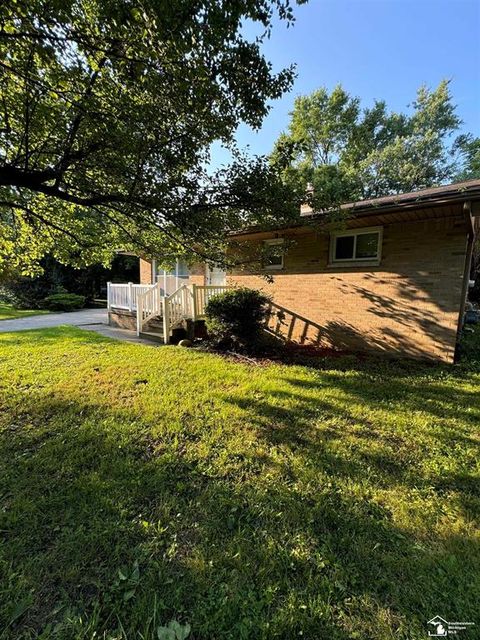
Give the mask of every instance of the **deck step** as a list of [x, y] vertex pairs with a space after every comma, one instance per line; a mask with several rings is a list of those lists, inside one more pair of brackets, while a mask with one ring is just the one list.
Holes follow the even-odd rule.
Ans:
[[139, 337], [148, 340], [161, 343], [164, 343], [163, 333], [161, 333], [157, 331], [142, 331], [144, 332], [140, 332]]
[[163, 317], [159, 316], [156, 316], [147, 321], [144, 326], [147, 332], [152, 331], [159, 331], [157, 330], [163, 331]]

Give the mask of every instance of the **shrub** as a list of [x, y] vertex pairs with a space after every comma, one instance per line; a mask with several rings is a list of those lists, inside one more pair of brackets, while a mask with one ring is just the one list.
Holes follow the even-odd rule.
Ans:
[[230, 289], [212, 297], [207, 304], [205, 310], [209, 338], [220, 348], [253, 351], [259, 347], [262, 341], [263, 326], [269, 312], [268, 307], [271, 299], [259, 291], [247, 288]]
[[44, 300], [45, 306], [51, 310], [64, 311], [69, 311], [82, 308], [84, 305], [86, 300], [85, 296], [64, 292], [66, 293], [57, 293], [47, 296]]
[[20, 308], [21, 301], [18, 296], [14, 295], [16, 294], [10, 290], [8, 286], [0, 285], [0, 303], [10, 304], [16, 307]]
[[52, 288], [39, 278], [16, 277], [3, 284], [0, 291], [0, 301], [9, 303], [20, 309], [36, 309], [42, 307], [44, 298], [52, 292]]

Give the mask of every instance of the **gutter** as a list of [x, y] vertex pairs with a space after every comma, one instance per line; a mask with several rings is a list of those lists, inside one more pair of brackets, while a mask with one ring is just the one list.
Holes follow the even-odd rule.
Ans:
[[463, 208], [464, 215], [468, 228], [467, 244], [465, 258], [461, 294], [459, 314], [457, 326], [456, 341], [454, 358], [454, 362], [457, 362], [459, 357], [459, 345], [464, 322], [465, 308], [467, 299], [473, 251], [475, 236], [475, 231], [474, 220], [472, 212], [472, 205], [471, 201], [465, 201]]
[[[372, 203], [363, 205], [361, 202], [341, 205], [339, 210], [349, 211], [354, 215], [365, 216], [404, 210], [432, 207], [440, 207], [449, 204], [454, 204], [460, 202], [465, 202], [466, 192], [458, 191], [460, 192], [446, 193], [436, 197], [429, 196], [412, 198], [407, 200], [402, 200], [401, 197], [388, 203], [372, 204]], [[300, 216], [304, 219], [315, 219], [325, 214], [327, 212], [313, 212]], [[468, 197], [477, 199], [480, 198], [480, 189], [476, 189], [468, 192]]]
[[[464, 203], [468, 199], [476, 200], [471, 207], [471, 216], [480, 216], [480, 188], [476, 185], [471, 188], [460, 189], [456, 191], [445, 191], [436, 195], [414, 196], [407, 200], [402, 200], [400, 193], [396, 200], [392, 195], [392, 202], [375, 204], [371, 200], [369, 204], [364, 204], [360, 201], [355, 203], [349, 203], [339, 206], [339, 210], [349, 212], [352, 217], [365, 217], [423, 208], [441, 207], [450, 204]], [[266, 227], [260, 225], [233, 230], [228, 233], [228, 237], [242, 236], [256, 233], [282, 231], [307, 226], [311, 222], [321, 219], [328, 211], [302, 213], [297, 220], [281, 225]]]

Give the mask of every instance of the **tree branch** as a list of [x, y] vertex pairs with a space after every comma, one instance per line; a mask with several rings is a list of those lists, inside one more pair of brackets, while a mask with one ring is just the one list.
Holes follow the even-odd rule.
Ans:
[[76, 242], [80, 246], [85, 249], [94, 247], [94, 243], [86, 243], [81, 240], [72, 232], [64, 228], [57, 225], [48, 219], [35, 212], [30, 208], [18, 202], [6, 201], [0, 200], [0, 206], [5, 206], [14, 209], [22, 210], [29, 216], [38, 219], [43, 224], [54, 229], [59, 232], [66, 235]]
[[82, 206], [89, 206], [113, 203], [117, 202], [125, 202], [126, 198], [119, 194], [115, 194], [95, 195], [83, 197], [61, 190], [58, 186], [45, 184], [45, 182], [56, 179], [58, 174], [56, 169], [50, 169], [39, 171], [26, 171], [13, 167], [2, 167], [0, 170], [0, 185], [21, 188], [26, 188], [38, 193], [42, 193], [59, 199], [63, 201], [68, 202]]
[[55, 186], [58, 187], [62, 177], [69, 165], [73, 146], [83, 118], [83, 114], [80, 108], [85, 101], [92, 95], [93, 88], [98, 77], [107, 60], [104, 56], [98, 64], [98, 69], [91, 74], [85, 91], [80, 99], [75, 106], [77, 112], [73, 119], [68, 133], [64, 150], [63, 156], [57, 166], [58, 168], [58, 174], [55, 182]]

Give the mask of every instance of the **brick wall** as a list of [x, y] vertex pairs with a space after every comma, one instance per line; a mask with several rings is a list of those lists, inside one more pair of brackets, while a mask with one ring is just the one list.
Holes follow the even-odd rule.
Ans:
[[193, 265], [190, 269], [189, 284], [195, 284], [199, 286], [204, 286], [206, 283], [205, 275], [206, 273], [206, 268], [204, 264], [199, 263]]
[[467, 238], [463, 217], [404, 222], [384, 226], [381, 265], [374, 267], [328, 267], [329, 251], [329, 236], [309, 231], [296, 237], [285, 258], [285, 268], [280, 272], [272, 272], [274, 283], [268, 283], [259, 275], [236, 272], [228, 276], [228, 283], [260, 288], [273, 296], [275, 302], [293, 312], [272, 320], [276, 329], [298, 341], [335, 346], [343, 349], [372, 350], [409, 356], [433, 358], [451, 362], [454, 356]]
[[140, 258], [140, 284], [152, 284], [152, 266], [151, 262]]

